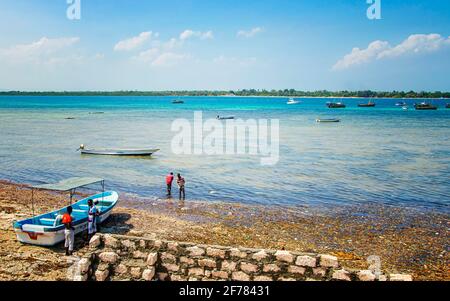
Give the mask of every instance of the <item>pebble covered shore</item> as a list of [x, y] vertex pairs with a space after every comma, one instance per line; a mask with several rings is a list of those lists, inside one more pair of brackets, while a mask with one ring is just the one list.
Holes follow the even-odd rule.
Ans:
[[[221, 203], [211, 203], [188, 201], [184, 203], [168, 200], [137, 201], [125, 196], [106, 224], [101, 228], [101, 232], [143, 237], [149, 239], [155, 239], [248, 248], [283, 250], [336, 255], [344, 268], [364, 270], [368, 268], [367, 258], [373, 254], [380, 257], [383, 270], [391, 274], [411, 274], [414, 280], [450, 280], [448, 248], [450, 220], [447, 214], [415, 211], [392, 207], [369, 206], [337, 208], [331, 211], [305, 207], [287, 208], [274, 208]], [[67, 269], [73, 262], [63, 256], [63, 247], [43, 248], [19, 244], [11, 227], [13, 220], [25, 218], [31, 214], [30, 191], [26, 186], [2, 181], [0, 185], [0, 280], [65, 280], [67, 276]], [[44, 212], [63, 206], [65, 195], [42, 192], [37, 192], [35, 196], [36, 212]], [[89, 249], [81, 238], [76, 239], [76, 255], [82, 257]]]

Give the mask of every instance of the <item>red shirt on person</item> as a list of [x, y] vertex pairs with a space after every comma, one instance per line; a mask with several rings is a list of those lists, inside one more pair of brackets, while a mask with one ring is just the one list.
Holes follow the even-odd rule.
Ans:
[[166, 184], [172, 184], [172, 183], [174, 179], [174, 175], [170, 175], [170, 174], [166, 176]]
[[65, 213], [62, 218], [62, 224], [70, 224], [73, 220], [73, 219], [70, 214], [66, 213]]

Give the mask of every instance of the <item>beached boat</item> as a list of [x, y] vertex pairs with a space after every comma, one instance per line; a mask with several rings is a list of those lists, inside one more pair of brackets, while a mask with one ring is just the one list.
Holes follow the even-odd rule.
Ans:
[[[65, 227], [61, 222], [61, 217], [67, 210], [67, 206], [49, 213], [35, 216], [33, 211], [33, 218], [13, 222], [13, 228], [19, 241], [24, 243], [42, 246], [53, 246], [65, 240], [64, 233]], [[103, 223], [111, 214], [118, 201], [118, 193], [113, 191], [103, 192], [78, 201], [71, 205], [73, 209], [72, 216], [74, 220], [73, 224], [75, 235], [87, 230], [88, 223], [88, 200], [98, 201], [97, 207], [99, 210], [100, 214], [97, 218], [97, 224]], [[82, 187], [97, 183], [101, 183], [104, 191], [104, 180], [93, 178], [73, 178], [54, 184], [32, 186], [32, 196], [34, 190], [47, 190], [63, 192], [70, 192], [70, 203], [72, 203], [72, 199], [76, 189]]]
[[429, 103], [423, 102], [419, 104], [415, 104], [414, 106], [416, 110], [437, 110], [438, 108], [438, 107], [431, 104]]
[[184, 101], [182, 100], [174, 100], [173, 99], [172, 104], [184, 104]]
[[158, 149], [88, 149], [83, 145], [82, 144], [78, 150], [79, 151], [85, 155], [99, 155], [120, 156], [150, 156], [160, 150]]
[[316, 119], [316, 122], [319, 123], [339, 123], [340, 121], [340, 119]]
[[298, 104], [301, 102], [292, 98], [290, 98], [287, 103], [289, 105], [293, 105]]
[[362, 108], [371, 107], [375, 107], [376, 105], [377, 104], [371, 101], [370, 101], [367, 103], [358, 104], [358, 107], [364, 107]]
[[335, 102], [337, 103], [332, 102], [328, 102], [327, 105], [328, 108], [346, 108], [346, 105], [344, 103], [340, 102]]

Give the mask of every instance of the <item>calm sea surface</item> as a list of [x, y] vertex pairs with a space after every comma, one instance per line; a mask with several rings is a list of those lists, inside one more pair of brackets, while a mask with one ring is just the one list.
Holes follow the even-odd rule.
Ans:
[[[405, 111], [395, 106], [396, 100], [379, 99], [376, 108], [358, 108], [357, 104], [366, 100], [346, 99], [347, 109], [330, 110], [324, 105], [329, 99], [304, 99], [300, 105], [287, 106], [285, 98], [184, 97], [185, 105], [171, 105], [172, 97], [1, 97], [0, 103], [0, 178], [32, 184], [50, 182], [73, 176], [95, 176], [107, 179], [107, 188], [143, 197], [164, 198], [164, 175], [170, 171], [180, 172], [186, 176], [188, 198], [200, 200], [217, 200], [257, 204], [339, 206], [344, 204], [377, 203], [428, 209], [449, 213], [450, 198], [450, 109], [445, 109], [445, 100], [432, 101], [441, 107], [438, 111]], [[213, 118], [218, 115], [232, 115], [244, 119], [280, 119], [280, 162], [275, 166], [261, 166], [259, 156], [177, 156], [171, 152], [171, 141], [175, 133], [171, 131], [171, 122], [177, 118], [193, 119], [193, 111], [203, 110], [204, 118]], [[125, 148], [153, 147], [162, 149], [152, 159], [84, 156], [75, 151], [81, 143], [94, 148], [110, 147]], [[340, 124], [318, 124], [314, 121], [318, 118], [341, 118]], [[415, 100], [406, 100], [411, 106]]]

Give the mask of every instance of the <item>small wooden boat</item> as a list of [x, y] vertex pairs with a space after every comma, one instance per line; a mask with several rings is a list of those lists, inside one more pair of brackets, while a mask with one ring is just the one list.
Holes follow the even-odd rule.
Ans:
[[292, 98], [290, 98], [287, 103], [287, 105], [293, 105], [298, 104], [301, 102]]
[[328, 104], [327, 102], [327, 107], [330, 108], [346, 108], [346, 105], [344, 103], [340, 102], [335, 103], [331, 102], [329, 102]]
[[182, 100], [174, 100], [173, 99], [172, 104], [184, 104], [184, 101]]
[[99, 155], [120, 156], [150, 156], [160, 150], [158, 149], [86, 149], [84, 145], [81, 145], [79, 149], [76, 151], [81, 151], [81, 154], [88, 155]]
[[369, 103], [358, 104], [358, 107], [361, 107], [365, 108], [370, 107], [375, 107], [376, 105], [377, 104], [371, 101], [367, 102]]
[[424, 103], [416, 104], [414, 106], [416, 110], [437, 110], [438, 108], [438, 107], [433, 105], [429, 103], [423, 102]]
[[217, 119], [220, 120], [233, 120], [236, 118], [233, 116], [227, 116], [225, 117], [217, 116]]
[[[64, 233], [65, 227], [61, 222], [61, 216], [67, 211], [67, 207], [48, 213], [36, 216], [30, 218], [13, 222], [13, 228], [19, 241], [24, 243], [42, 246], [53, 246], [65, 240]], [[103, 223], [111, 214], [118, 201], [118, 193], [113, 191], [100, 193], [81, 200], [71, 205], [73, 209], [72, 216], [74, 219], [73, 225], [75, 234], [86, 231], [88, 224], [88, 211], [89, 207], [87, 203], [89, 199], [99, 203], [96, 206], [100, 213], [97, 219], [97, 224]], [[75, 189], [81, 187], [100, 182], [101, 182], [104, 189], [104, 183], [103, 179], [78, 178], [73, 178], [56, 184], [32, 186], [32, 189], [62, 191], [70, 191], [70, 198], [72, 199]]]
[[316, 122], [319, 123], [339, 123], [340, 121], [340, 119], [316, 119]]

